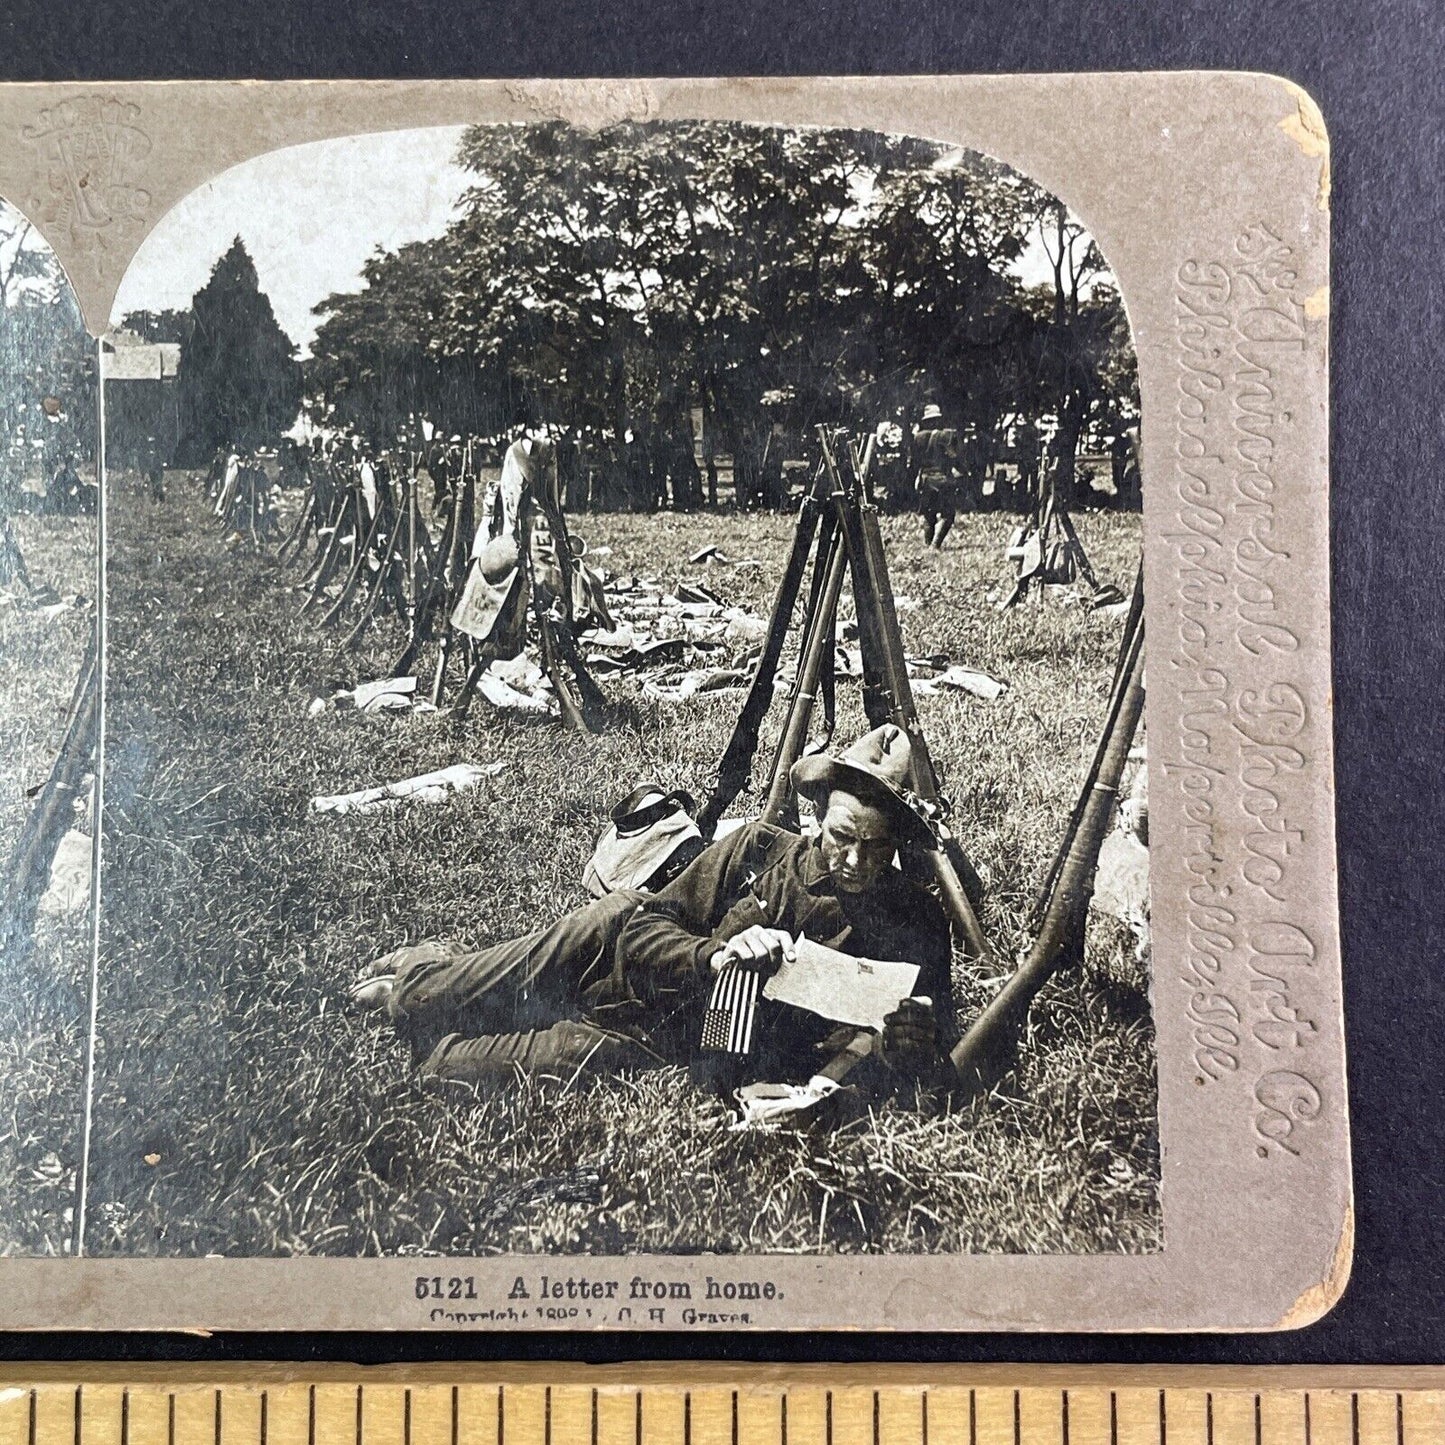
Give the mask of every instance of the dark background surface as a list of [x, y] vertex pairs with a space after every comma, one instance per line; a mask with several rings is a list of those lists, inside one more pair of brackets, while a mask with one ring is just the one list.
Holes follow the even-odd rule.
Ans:
[[1240, 1336], [472, 1335], [143, 1337], [18, 1335], [0, 1339], [0, 1358], [348, 1360], [487, 1358], [832, 1360], [1445, 1363], [1445, 1247], [1439, 1230], [1445, 1162], [1442, 1053], [1445, 917], [1439, 889], [1445, 852], [1441, 709], [1445, 702], [1445, 395], [1441, 383], [1445, 153], [1445, 11], [1436, 0], [1292, 0], [999, 0], [982, 6], [961, 0], [744, 0], [595, 6], [586, 0], [259, 0], [243, 5], [156, 0], [135, 4], [5, 0], [0, 12], [0, 80], [813, 74], [1232, 68], [1281, 73], [1309, 89], [1324, 111], [1333, 146], [1333, 560], [1339, 837], [1357, 1218], [1354, 1276], [1343, 1302], [1321, 1323], [1295, 1334]]

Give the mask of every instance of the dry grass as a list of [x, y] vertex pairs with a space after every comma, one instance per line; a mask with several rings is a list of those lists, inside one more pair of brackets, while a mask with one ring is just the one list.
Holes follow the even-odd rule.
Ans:
[[[1057, 980], [1035, 1008], [1017, 1075], [990, 1099], [954, 1116], [927, 1120], [895, 1105], [824, 1132], [741, 1136], [720, 1129], [721, 1108], [674, 1070], [567, 1086], [534, 1080], [489, 1093], [421, 1085], [389, 1031], [347, 1009], [344, 989], [360, 963], [403, 942], [445, 934], [475, 945], [530, 927], [582, 900], [581, 871], [609, 804], [644, 776], [703, 792], [735, 711], [736, 695], [671, 706], [645, 700], [631, 683], [608, 683], [619, 721], [597, 740], [475, 707], [467, 718], [305, 714], [312, 693], [374, 673], [386, 654], [339, 660], [310, 620], [297, 620], [290, 575], [220, 545], [191, 485], [176, 476], [162, 509], [126, 490], [113, 505], [103, 985], [90, 1248], [97, 1253], [274, 1255], [534, 1251], [1144, 1251], [1160, 1246], [1153, 1039], [1144, 977], [1100, 946], [1084, 976]], [[959, 829], [990, 891], [985, 923], [1008, 952], [1023, 939], [1022, 914], [1061, 830], [1102, 713], [1120, 622], [1051, 604], [996, 615], [986, 596], [1000, 582], [1007, 518], [965, 518], [943, 558], [924, 553], [907, 518], [886, 523], [896, 591], [922, 603], [902, 618], [910, 650], [945, 651], [1012, 684], [995, 705], [962, 696], [921, 701], [924, 722], [956, 802]], [[578, 531], [613, 550], [609, 564], [666, 580], [686, 574], [763, 611], [790, 531], [786, 518], [579, 518]], [[462, 761], [506, 761], [501, 775], [447, 806], [341, 818], [308, 818], [307, 799]], [[1082, 534], [1102, 575], [1127, 585], [1138, 546], [1138, 518], [1081, 517]], [[761, 570], [686, 569], [685, 558], [706, 540], [769, 563]], [[965, 1016], [988, 994], [985, 980], [959, 978]], [[860, 730], [857, 690], [844, 688], [842, 731]]]
[[[66, 1248], [80, 1131], [85, 985], [90, 948], [89, 921], [84, 914], [63, 919], [40, 918], [31, 948], [14, 948], [0, 960], [0, 1239], [0, 1253], [59, 1254]], [[0, 867], [8, 860], [32, 805], [27, 793], [45, 781], [64, 733], [67, 709], [84, 654], [93, 616], [89, 604], [51, 619], [21, 603], [25, 591], [18, 584], [0, 594]], [[19, 516], [11, 520], [34, 586], [94, 598], [96, 525], [90, 518]]]

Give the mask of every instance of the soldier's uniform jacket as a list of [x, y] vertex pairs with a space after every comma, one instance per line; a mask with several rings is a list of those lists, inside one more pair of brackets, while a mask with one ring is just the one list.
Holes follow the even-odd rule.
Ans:
[[949, 428], [930, 428], [919, 431], [915, 434], [913, 452], [920, 485], [945, 486], [956, 479], [958, 466], [958, 438], [956, 430]]
[[[710, 959], [731, 938], [753, 924], [777, 928], [855, 956], [911, 962], [921, 967], [914, 993], [934, 1000], [942, 1045], [948, 1048], [957, 1037], [950, 980], [951, 949], [948, 922], [938, 901], [892, 867], [865, 893], [850, 894], [835, 887], [819, 843], [759, 822], [743, 828], [709, 847], [657, 895], [645, 898], [626, 920], [617, 941], [611, 985], [593, 994], [591, 1015], [597, 1022], [641, 1031], [650, 1046], [665, 1057], [686, 1058], [696, 1048], [698, 1028], [712, 980]], [[764, 1077], [804, 1077], [839, 1049], [857, 1031], [798, 1009], [760, 1000], [753, 1068]]]
[[[834, 885], [819, 844], [774, 827], [755, 823], [712, 845], [655, 895], [620, 888], [531, 933], [470, 952], [442, 940], [404, 947], [375, 962], [372, 972], [393, 975], [387, 1010], [431, 1076], [472, 1081], [512, 1079], [517, 1070], [560, 1076], [696, 1061], [712, 982], [711, 958], [731, 937], [753, 925], [776, 927], [855, 956], [913, 963], [921, 968], [914, 993], [934, 1000], [939, 1044], [946, 1050], [958, 1037], [949, 979], [951, 955], [948, 924], [937, 901], [892, 867], [864, 894], [841, 893]], [[760, 999], [745, 1074], [776, 1082], [804, 1082], [850, 1048], [860, 1031], [802, 1010]], [[868, 1068], [848, 1076], [867, 1085]]]

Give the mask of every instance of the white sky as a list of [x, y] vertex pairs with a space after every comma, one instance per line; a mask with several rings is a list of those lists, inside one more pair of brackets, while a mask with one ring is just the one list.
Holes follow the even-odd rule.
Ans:
[[[53, 261], [54, 253], [39, 231], [30, 224], [22, 213], [4, 200], [0, 200], [0, 282], [9, 275], [18, 251], [39, 253]], [[3, 298], [6, 304], [15, 304], [24, 295], [38, 293], [54, 296], [59, 287], [68, 287], [57, 266], [50, 276], [14, 278]]]
[[144, 242], [123, 278], [112, 313], [113, 326], [132, 310], [186, 309], [236, 235], [240, 235], [256, 266], [260, 288], [270, 299], [279, 323], [305, 354], [315, 334], [317, 320], [310, 308], [333, 292], [359, 290], [361, 265], [375, 250], [442, 235], [470, 178], [452, 162], [463, 131], [459, 126], [354, 136], [273, 151], [229, 170], [189, 195], [164, 216]]
[[[443, 234], [471, 177], [453, 163], [463, 127], [440, 127], [354, 136], [273, 151], [229, 170], [178, 202], [148, 236], [124, 276], [112, 313], [113, 326], [132, 310], [186, 309], [236, 235], [240, 235], [257, 268], [260, 289], [269, 297], [280, 324], [305, 356], [318, 325], [311, 308], [332, 293], [359, 290], [362, 263], [376, 251]], [[1036, 284], [1050, 279], [1046, 260], [1036, 236], [1016, 268], [1025, 283]]]

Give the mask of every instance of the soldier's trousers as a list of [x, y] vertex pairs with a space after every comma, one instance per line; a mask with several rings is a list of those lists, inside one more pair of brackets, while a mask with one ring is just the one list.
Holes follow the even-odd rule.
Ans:
[[373, 965], [372, 972], [396, 975], [387, 1009], [400, 1034], [409, 1040], [426, 1076], [475, 1082], [510, 1077], [517, 1071], [558, 1076], [566, 1081], [580, 1071], [609, 1073], [622, 1068], [656, 1066], [658, 1057], [628, 1037], [608, 1031], [583, 1016], [583, 995], [610, 978], [618, 936], [643, 895], [621, 890], [576, 909], [549, 926], [471, 953], [450, 942], [430, 942], [398, 949]]
[[954, 490], [949, 486], [935, 484], [925, 479], [919, 486], [919, 511], [924, 523], [925, 544], [941, 550], [944, 540], [954, 525], [957, 505]]

